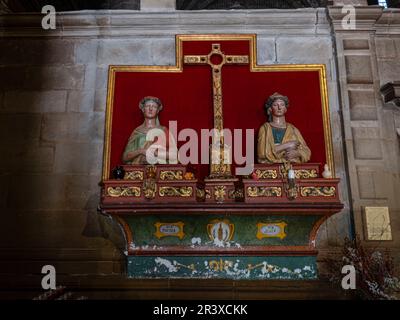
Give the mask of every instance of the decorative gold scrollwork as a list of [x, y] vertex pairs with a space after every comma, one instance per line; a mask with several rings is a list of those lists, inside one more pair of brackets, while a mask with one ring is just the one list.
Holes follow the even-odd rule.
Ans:
[[159, 195], [162, 197], [188, 197], [192, 196], [193, 192], [193, 187], [189, 186], [181, 187], [170, 187], [164, 186], [159, 188]]
[[205, 190], [203, 189], [196, 189], [196, 194], [197, 198], [201, 199], [205, 199]]
[[278, 175], [277, 170], [271, 170], [273, 169], [268, 170], [264, 170], [258, 169], [255, 171], [255, 175], [256, 173], [258, 179], [277, 179]]
[[154, 199], [156, 195], [157, 187], [157, 186], [156, 182], [152, 179], [146, 179], [143, 183], [143, 188], [142, 186], [144, 197], [147, 199]]
[[301, 187], [301, 196], [304, 197], [331, 197], [335, 196], [336, 190], [336, 188], [334, 187]]
[[295, 177], [298, 179], [304, 179], [317, 178], [318, 176], [317, 171], [314, 169], [309, 170], [303, 169], [299, 170], [295, 170]]
[[224, 201], [226, 194], [226, 186], [215, 186], [214, 189], [214, 196], [217, 202], [218, 201]]
[[179, 171], [161, 171], [160, 176], [160, 180], [183, 180], [183, 171], [181, 170], [177, 170]]
[[282, 195], [282, 191], [281, 187], [248, 187], [247, 190], [247, 195], [250, 197], [281, 197]]
[[220, 259], [219, 261], [215, 260], [209, 261], [209, 268], [216, 272], [222, 272], [232, 267], [233, 266], [233, 262], [228, 260], [224, 260]]
[[107, 195], [111, 196], [112, 197], [140, 197], [141, 193], [140, 187], [108, 187], [107, 190]]
[[229, 191], [229, 198], [232, 199], [243, 199], [244, 197], [244, 190], [242, 189], [235, 189], [237, 190], [233, 190]]
[[[294, 169], [296, 179], [303, 179], [318, 178], [317, 170], [313, 169]], [[281, 169], [281, 174], [283, 178], [287, 178], [287, 172], [288, 170], [282, 166]]]
[[127, 171], [125, 174], [124, 179], [127, 180], [138, 180], [142, 181], [144, 177], [144, 172], [142, 171]]

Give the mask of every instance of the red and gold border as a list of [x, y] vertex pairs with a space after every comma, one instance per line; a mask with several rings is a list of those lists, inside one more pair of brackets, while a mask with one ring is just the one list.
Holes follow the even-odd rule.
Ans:
[[292, 64], [270, 65], [257, 65], [257, 40], [255, 34], [224, 34], [200, 35], [176, 35], [176, 62], [175, 66], [152, 66], [146, 65], [124, 66], [113, 65], [109, 66], [107, 103], [106, 112], [105, 139], [103, 161], [103, 180], [107, 180], [110, 169], [110, 156], [113, 108], [114, 100], [115, 78], [116, 72], [183, 72], [182, 56], [183, 54], [183, 43], [186, 41], [212, 41], [249, 40], [250, 64], [250, 72], [295, 71], [318, 71], [319, 73], [324, 135], [326, 159], [334, 178], [335, 172], [332, 141], [328, 95], [326, 72], [326, 66], [323, 64]]

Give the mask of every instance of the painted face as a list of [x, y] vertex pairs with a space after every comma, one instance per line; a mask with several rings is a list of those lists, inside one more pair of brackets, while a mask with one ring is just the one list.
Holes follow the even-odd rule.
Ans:
[[157, 117], [159, 109], [158, 104], [155, 102], [151, 100], [150, 100], [146, 102], [143, 109], [143, 113], [145, 118], [152, 118], [150, 119]]
[[276, 99], [273, 103], [271, 108], [272, 110], [272, 115], [277, 117], [282, 116], [287, 112], [287, 108], [285, 102], [281, 99]]

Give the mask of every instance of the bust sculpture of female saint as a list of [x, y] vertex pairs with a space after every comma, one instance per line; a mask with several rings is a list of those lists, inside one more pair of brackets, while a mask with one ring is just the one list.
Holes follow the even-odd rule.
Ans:
[[[134, 129], [128, 140], [127, 144], [123, 153], [122, 159], [125, 164], [130, 164], [169, 163], [177, 163], [176, 150], [176, 143], [166, 127], [160, 125], [158, 117], [159, 112], [164, 108], [159, 98], [147, 96], [140, 101], [139, 105], [144, 117], [144, 121], [141, 125]], [[168, 151], [173, 148], [172, 153]], [[149, 134], [151, 135], [149, 140]]]
[[285, 115], [289, 106], [289, 98], [278, 93], [275, 93], [269, 97], [265, 104], [265, 108], [269, 117], [268, 121], [261, 126], [258, 135], [258, 146], [257, 150], [258, 160], [259, 163], [266, 163], [270, 164], [275, 163], [281, 163], [288, 161], [295, 163], [304, 163], [310, 160], [311, 152], [300, 132], [296, 127], [285, 120]]

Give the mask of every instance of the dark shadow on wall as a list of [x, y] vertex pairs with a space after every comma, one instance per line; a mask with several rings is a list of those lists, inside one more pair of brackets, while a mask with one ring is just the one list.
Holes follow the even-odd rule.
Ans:
[[89, 199], [85, 207], [87, 214], [86, 219], [86, 223], [82, 232], [82, 235], [86, 237], [99, 237], [110, 240], [120, 251], [126, 250], [126, 241], [121, 227], [116, 220], [109, 216], [101, 213], [99, 207], [99, 194], [92, 194]]
[[[68, 115], [81, 110], [69, 110], [70, 92], [78, 93], [83, 88], [77, 77], [85, 77], [85, 64], [77, 65], [75, 58], [75, 40], [64, 38], [55, 31], [42, 29], [32, 26], [41, 26], [42, 15], [0, 15], [0, 201], [1, 230], [0, 235], [0, 288], [23, 290], [13, 286], [18, 283], [23, 286], [34, 278], [40, 292], [41, 267], [47, 264], [54, 265], [58, 274], [65, 277], [71, 274], [91, 274], [113, 272], [112, 265], [121, 259], [119, 248], [123, 247], [123, 237], [117, 225], [107, 217], [98, 216], [96, 211], [100, 198], [100, 188], [97, 184], [100, 180], [100, 172], [97, 178], [94, 173], [77, 172], [78, 164], [71, 159], [71, 164], [61, 165], [56, 160], [56, 153], [66, 144], [73, 143], [74, 130], [79, 130], [79, 124], [72, 124], [68, 130]], [[12, 32], [23, 32], [27, 30], [33, 32], [35, 36], [11, 36]], [[80, 155], [72, 151], [72, 157], [79, 158]], [[91, 178], [92, 182], [85, 181]]]

